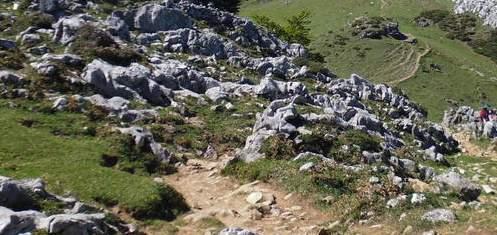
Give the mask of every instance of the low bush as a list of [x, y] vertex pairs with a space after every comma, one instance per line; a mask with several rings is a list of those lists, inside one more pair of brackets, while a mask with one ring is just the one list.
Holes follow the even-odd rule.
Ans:
[[267, 159], [279, 160], [286, 159], [291, 159], [295, 156], [294, 145], [293, 141], [288, 139], [283, 134], [279, 134], [272, 136], [265, 140], [262, 146], [261, 151]]
[[438, 23], [444, 20], [451, 14], [450, 12], [446, 10], [437, 9], [435, 10], [429, 10], [421, 12], [421, 13], [417, 18], [416, 16], [416, 20], [422, 18], [429, 19], [433, 21], [434, 23]]
[[[172, 167], [165, 163], [162, 163], [156, 156], [152, 154], [150, 149], [143, 149], [136, 146], [134, 138], [128, 135], [121, 135], [113, 138], [113, 147], [110, 154], [103, 154], [101, 160], [101, 165], [113, 165], [118, 169], [133, 174], [145, 175], [160, 174], [169, 174], [175, 171], [174, 167]], [[118, 162], [114, 163], [116, 155]]]
[[17, 49], [12, 49], [8, 50], [0, 50], [0, 57], [3, 59], [0, 59], [0, 69], [14, 70], [18, 70], [24, 68], [24, 64], [23, 63], [28, 60], [27, 59], [21, 51]]
[[114, 41], [110, 34], [102, 30], [90, 25], [85, 25], [79, 29], [75, 40], [71, 45], [71, 50], [75, 53], [81, 55], [85, 60], [89, 61], [95, 58], [100, 58], [114, 65], [127, 66], [134, 62], [140, 62], [144, 61], [144, 57], [132, 49], [118, 44]]

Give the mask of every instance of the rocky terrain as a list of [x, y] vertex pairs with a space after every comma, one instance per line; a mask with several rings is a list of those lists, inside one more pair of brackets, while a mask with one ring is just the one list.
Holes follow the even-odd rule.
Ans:
[[[355, 74], [347, 78], [339, 78], [325, 67], [315, 68], [311, 52], [302, 45], [283, 41], [251, 21], [209, 6], [196, 5], [186, 1], [98, 1], [39, 0], [2, 2], [0, 47], [3, 58], [0, 64], [0, 95], [4, 112], [20, 112], [24, 109], [46, 118], [76, 115], [84, 120], [85, 126], [79, 129], [77, 121], [56, 122], [50, 133], [58, 140], [72, 138], [110, 143], [110, 149], [102, 152], [98, 164], [91, 165], [86, 171], [108, 170], [121, 173], [118, 183], [125, 184], [127, 177], [139, 176], [162, 186], [157, 200], [146, 203], [146, 207], [125, 205], [115, 198], [115, 189], [100, 188], [104, 193], [81, 200], [48, 193], [42, 180], [14, 179], [0, 176], [0, 234], [38, 233], [45, 234], [168, 234], [165, 228], [154, 228], [152, 221], [183, 221], [170, 233], [197, 234], [207, 231], [211, 234], [328, 234], [353, 230], [365, 225], [372, 226], [388, 216], [422, 223], [401, 229], [406, 233], [423, 232], [450, 224], [467, 223], [466, 216], [483, 207], [495, 212], [495, 198], [480, 200], [483, 188], [486, 199], [490, 186], [465, 177], [451, 157], [460, 151], [459, 142], [441, 125], [427, 120], [427, 112], [399, 90], [383, 84], [375, 84]], [[49, 178], [47, 185], [71, 195], [81, 195], [84, 189], [76, 187], [71, 191], [60, 189], [85, 180], [81, 177], [72, 182], [53, 174], [50, 164], [37, 176]], [[37, 171], [23, 164], [8, 165], [7, 154], [1, 155], [0, 173], [10, 177], [25, 178]], [[473, 111], [467, 108], [447, 113], [446, 123], [454, 125], [469, 121]], [[394, 23], [388, 22], [380, 31], [370, 31], [361, 37], [403, 36]], [[43, 130], [43, 121], [29, 116], [19, 121], [23, 128]], [[195, 222], [215, 219], [216, 226], [200, 231]], [[490, 137], [497, 136], [497, 123], [483, 131]], [[137, 188], [132, 194], [147, 194], [155, 200], [156, 194]], [[7, 140], [1, 148], [11, 149]], [[481, 225], [485, 232], [495, 229]], [[305, 200], [292, 199], [292, 193]], [[143, 229], [127, 224], [142, 224]]]
[[486, 24], [491, 26], [495, 28], [497, 27], [497, 2], [491, 0], [487, 1], [483, 0], [455, 0], [455, 12], [458, 13], [467, 13], [465, 12], [473, 13], [479, 16]]

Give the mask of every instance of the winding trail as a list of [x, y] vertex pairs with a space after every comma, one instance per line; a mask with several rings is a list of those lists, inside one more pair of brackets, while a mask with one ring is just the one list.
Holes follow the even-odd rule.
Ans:
[[[272, 185], [257, 181], [240, 186], [234, 179], [220, 175], [220, 171], [223, 167], [223, 161], [210, 161], [198, 159], [191, 159], [185, 166], [181, 166], [178, 173], [164, 177], [163, 181], [173, 187], [184, 196], [188, 204], [192, 206], [192, 211], [182, 219], [188, 224], [179, 227], [178, 235], [189, 235], [206, 234], [210, 231], [199, 227], [198, 222], [209, 218], [218, 220], [228, 227], [242, 227], [261, 234], [317, 234], [319, 230], [319, 225], [329, 221], [329, 216], [322, 211], [315, 209], [311, 202], [294, 194], [290, 194]], [[246, 201], [247, 195], [253, 192], [261, 192], [266, 196], [273, 195], [275, 199], [274, 213], [264, 213], [261, 219], [253, 206]]]
[[472, 156], [488, 158], [494, 161], [497, 161], [497, 152], [490, 146], [486, 149], [473, 143], [471, 140], [471, 134], [466, 132], [460, 132], [458, 133], [453, 133], [454, 138], [458, 141], [463, 152], [465, 154]]
[[397, 80], [392, 81], [387, 83], [389, 85], [396, 85], [402, 82], [406, 81], [415, 76], [416, 73], [419, 69], [421, 63], [421, 59], [425, 56], [430, 53], [432, 49], [431, 48], [426, 42], [425, 44], [425, 48], [423, 52], [418, 54], [417, 55], [414, 68], [405, 76]]

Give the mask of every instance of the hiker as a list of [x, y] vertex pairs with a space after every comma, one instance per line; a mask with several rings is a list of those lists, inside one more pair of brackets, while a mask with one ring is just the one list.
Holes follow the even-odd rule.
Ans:
[[489, 109], [489, 120], [492, 121], [497, 121], [497, 114], [495, 109], [491, 109], [490, 111]]
[[479, 118], [480, 116], [480, 122], [483, 124], [489, 121], [489, 113], [488, 108], [485, 107], [480, 110]]

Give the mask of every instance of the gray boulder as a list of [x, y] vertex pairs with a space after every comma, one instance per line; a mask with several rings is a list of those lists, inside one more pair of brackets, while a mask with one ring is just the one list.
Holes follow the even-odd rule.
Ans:
[[112, 231], [104, 224], [105, 214], [66, 214], [54, 215], [47, 218], [43, 222], [46, 227], [49, 234], [76, 235], [101, 235], [108, 234]]
[[208, 89], [205, 93], [205, 95], [212, 101], [216, 103], [222, 100], [227, 100], [229, 96], [229, 94], [223, 91], [221, 87], [214, 87], [210, 89]]
[[218, 59], [226, 59], [230, 57], [240, 55], [239, 49], [231, 42], [214, 33], [207, 30], [202, 31], [186, 28], [175, 30], [164, 32], [164, 45], [165, 49], [174, 52], [189, 52], [195, 54], [207, 56], [213, 56]]
[[307, 93], [307, 88], [302, 83], [298, 82], [285, 82], [274, 80], [266, 76], [255, 88], [255, 93], [256, 95], [272, 99], [288, 98], [294, 95], [303, 95]]
[[114, 15], [112, 15], [108, 17], [106, 21], [107, 29], [111, 35], [118, 37], [123, 40], [129, 40], [130, 38], [130, 34], [129, 27], [124, 20]]
[[218, 235], [257, 235], [257, 234], [248, 230], [241, 228], [226, 228], [222, 230], [221, 230]]
[[440, 184], [442, 188], [455, 192], [459, 194], [462, 200], [468, 201], [472, 201], [477, 200], [481, 192], [481, 188], [477, 185], [473, 183], [456, 172], [451, 171], [444, 174], [438, 175], [433, 179]]
[[37, 228], [37, 224], [43, 219], [47, 217], [43, 214], [36, 211], [25, 211], [15, 212], [7, 208], [0, 206], [0, 234], [5, 235], [15, 235], [29, 233]]
[[489, 138], [493, 138], [497, 137], [497, 122], [495, 121], [489, 121], [484, 124], [483, 132], [483, 136], [485, 136]]
[[146, 33], [151, 33], [160, 31], [164, 31], [173, 30], [181, 28], [192, 28], [192, 20], [181, 11], [177, 9], [173, 9], [163, 6], [156, 4], [148, 4], [143, 6], [137, 10], [134, 20], [134, 27], [141, 32]]
[[8, 71], [0, 71], [0, 83], [4, 85], [16, 87], [19, 87], [25, 84], [26, 83], [23, 77], [15, 73]]
[[61, 4], [58, 2], [63, 2], [63, 0], [40, 0], [39, 3], [39, 10], [46, 13], [52, 13], [58, 10], [60, 10], [59, 5]]
[[454, 213], [450, 210], [446, 209], [436, 209], [425, 213], [421, 218], [422, 218], [422, 220], [428, 221], [434, 223], [438, 223], [442, 222], [447, 223], [453, 223], [456, 221], [456, 217]]
[[74, 40], [79, 29], [85, 25], [95, 20], [89, 15], [80, 14], [82, 15], [77, 15], [69, 16], [61, 18], [53, 25], [54, 31], [53, 41], [58, 42], [64, 44], [68, 44]]
[[151, 71], [146, 67], [136, 63], [131, 64], [129, 67], [113, 66], [101, 60], [95, 60], [86, 67], [82, 75], [83, 80], [93, 85], [103, 96], [110, 97], [118, 96], [127, 99], [137, 98], [138, 99], [144, 99], [154, 105], [164, 106], [168, 106], [171, 102], [168, 97], [171, 93], [170, 89], [164, 87], [155, 82]]
[[253, 129], [253, 133], [247, 139], [244, 148], [236, 154], [242, 161], [250, 162], [264, 157], [264, 155], [259, 152], [265, 140], [274, 135], [280, 133], [287, 135], [289, 135], [297, 133], [297, 128], [304, 124], [304, 118], [298, 114], [295, 105], [292, 101], [297, 98], [291, 99], [275, 100], [266, 108], [262, 114], [257, 114], [257, 119]]
[[486, 24], [494, 28], [497, 28], [497, 1], [471, 0], [454, 0], [455, 4], [455, 12], [460, 14], [465, 13], [473, 13], [479, 16], [484, 22]]
[[457, 108], [452, 108], [444, 112], [443, 124], [448, 127], [454, 127], [458, 125], [462, 125], [470, 123], [474, 121], [475, 117], [475, 110], [472, 108], [468, 106], [462, 106]]
[[16, 48], [17, 47], [16, 42], [9, 40], [5, 39], [1, 39], [0, 37], [0, 48], [3, 49], [7, 49], [7, 50]]
[[31, 195], [34, 193], [43, 196], [47, 195], [43, 183], [41, 179], [27, 180], [13, 180], [9, 178], [0, 176], [0, 206], [1, 206], [17, 210], [24, 209], [30, 209], [34, 206], [35, 202]]

